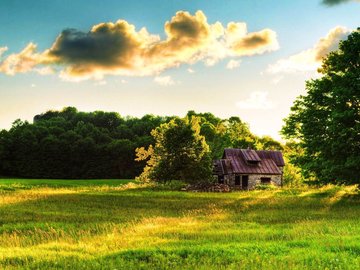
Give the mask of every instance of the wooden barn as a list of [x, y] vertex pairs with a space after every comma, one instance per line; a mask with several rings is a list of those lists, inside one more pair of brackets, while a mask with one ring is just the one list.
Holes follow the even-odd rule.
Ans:
[[222, 159], [216, 160], [214, 162], [213, 174], [217, 181], [222, 184], [228, 184], [233, 189], [252, 189], [259, 184], [272, 184], [278, 186], [282, 185], [283, 168], [285, 164], [283, 159], [282, 152], [278, 151], [255, 150], [249, 149], [241, 149], [229, 148], [224, 150]]

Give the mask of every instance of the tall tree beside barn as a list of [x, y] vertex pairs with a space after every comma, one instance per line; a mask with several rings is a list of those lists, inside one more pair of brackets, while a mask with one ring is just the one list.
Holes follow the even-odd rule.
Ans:
[[139, 178], [143, 180], [151, 180], [163, 182], [171, 180], [180, 180], [191, 183], [194, 182], [207, 182], [211, 180], [212, 164], [209, 147], [206, 142], [204, 136], [200, 135], [200, 126], [198, 117], [187, 117], [185, 118], [173, 118], [170, 122], [165, 123], [154, 129], [151, 133], [155, 141], [155, 145], [145, 149], [144, 147], [136, 149], [138, 161], [148, 159], [147, 164]]
[[323, 76], [318, 79], [308, 81], [306, 85], [307, 95], [298, 97], [294, 104], [282, 130], [282, 134], [288, 139], [295, 139], [304, 150], [303, 154], [292, 160], [301, 167], [306, 177], [313, 177], [323, 182], [348, 183], [359, 183], [360, 161], [360, 47], [360, 28], [348, 35], [348, 39], [340, 43], [339, 50], [330, 53], [323, 61], [322, 67], [319, 71]]

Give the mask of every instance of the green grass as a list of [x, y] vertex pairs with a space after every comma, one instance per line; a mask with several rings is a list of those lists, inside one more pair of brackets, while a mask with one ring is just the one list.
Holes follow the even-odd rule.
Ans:
[[121, 184], [125, 184], [133, 181], [130, 180], [119, 179], [105, 180], [97, 179], [85, 180], [81, 180], [59, 179], [50, 179], [52, 180], [46, 179], [4, 179], [0, 178], [0, 188], [13, 187], [17, 187], [21, 186], [25, 188], [38, 187], [73, 187], [96, 186], [119, 186], [119, 180]]
[[141, 187], [128, 181], [116, 180], [43, 180], [4, 180], [0, 181], [0, 269], [278, 269], [360, 269], [360, 195], [356, 187], [342, 187], [330, 186], [319, 189], [285, 189], [226, 193], [199, 193], [168, 191], [152, 187]]

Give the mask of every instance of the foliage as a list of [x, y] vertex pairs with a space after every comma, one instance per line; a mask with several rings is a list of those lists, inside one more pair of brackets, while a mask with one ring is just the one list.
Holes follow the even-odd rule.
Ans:
[[302, 155], [303, 151], [296, 142], [287, 142], [285, 146], [284, 145], [283, 155], [285, 163], [285, 164], [283, 172], [283, 185], [289, 187], [295, 187], [303, 185], [305, 182], [301, 173], [301, 169], [290, 161]]
[[[155, 191], [151, 188], [124, 186], [122, 181], [108, 180], [59, 181], [54, 187], [53, 180], [0, 180], [0, 184], [10, 187], [0, 195], [0, 269], [270, 269], [359, 269], [360, 233], [360, 192], [350, 187], [337, 187], [329, 186], [314, 190], [305, 188], [223, 193], [201, 193], [166, 191]], [[32, 189], [18, 189], [17, 182]]]
[[231, 117], [227, 119], [221, 119], [210, 113], [197, 113], [193, 111], [189, 111], [187, 115], [189, 117], [195, 116], [199, 118], [201, 128], [199, 133], [206, 138], [206, 141], [210, 148], [212, 159], [216, 159], [221, 158], [224, 148], [249, 148], [260, 150], [283, 150], [283, 146], [269, 136], [258, 137], [250, 132], [249, 125], [241, 120], [239, 117]]
[[176, 180], [169, 180], [171, 181], [163, 182], [154, 182], [152, 188], [152, 190], [159, 191], [179, 191], [187, 187], [188, 185], [187, 183], [182, 181]]
[[331, 53], [323, 60], [322, 67], [319, 71], [324, 75], [320, 78], [308, 81], [306, 85], [307, 95], [298, 97], [294, 104], [282, 130], [282, 134], [287, 138], [296, 140], [304, 152], [291, 160], [296, 164], [301, 167], [303, 175], [307, 178], [314, 178], [324, 183], [359, 183], [360, 161], [360, 57], [360, 28], [349, 35], [348, 39], [340, 43], [339, 50]]
[[153, 142], [150, 131], [168, 120], [168, 118], [147, 115], [141, 118], [123, 118], [116, 113], [110, 113], [99, 111], [90, 113], [78, 112], [75, 108], [69, 107], [59, 111], [49, 111], [43, 114], [35, 116], [33, 124], [16, 120], [9, 131], [0, 131], [0, 175], [7, 175], [34, 178], [132, 178], [139, 174], [144, 164], [135, 162], [135, 148], [143, 145], [147, 146]]
[[207, 182], [211, 180], [212, 164], [209, 147], [206, 143], [204, 136], [200, 135], [200, 128], [199, 119], [193, 116], [192, 118], [187, 117], [183, 119], [179, 118], [173, 118], [170, 122], [162, 124], [151, 132], [155, 142], [154, 147], [150, 146], [148, 150], [141, 148], [137, 149], [137, 160], [149, 159], [143, 173], [139, 178], [145, 180], [153, 180], [163, 182], [175, 179], [190, 183], [197, 182]]
[[[155, 141], [150, 133], [162, 124], [167, 123], [176, 117], [163, 117], [147, 115], [141, 118], [127, 117], [121, 117], [118, 113], [97, 111], [88, 113], [78, 111], [72, 107], [67, 107], [60, 111], [51, 111], [35, 116], [32, 124], [19, 120], [14, 121], [12, 128], [8, 131], [4, 130], [0, 131], [0, 175], [6, 175], [15, 177], [72, 179], [79, 178], [132, 178], [140, 174], [146, 164], [145, 160], [151, 155], [153, 150], [149, 145], [154, 145]], [[273, 150], [282, 150], [283, 146], [268, 136], [259, 137], [251, 133], [248, 125], [235, 116], [225, 119], [219, 118], [210, 113], [197, 113], [190, 110], [187, 115], [188, 119], [197, 119], [197, 134], [204, 137], [209, 148], [209, 154], [206, 155], [206, 159], [214, 159], [221, 158], [224, 148], [234, 147]], [[175, 143], [184, 143], [183, 138], [179, 136], [168, 141]], [[144, 155], [141, 162], [135, 162], [135, 148], [139, 156]], [[199, 174], [199, 168], [193, 168], [194, 173]], [[208, 168], [200, 173], [207, 174]], [[153, 165], [149, 165], [145, 170], [149, 169]], [[164, 168], [168, 167], [163, 162]]]
[[259, 184], [255, 186], [255, 189], [258, 190], [273, 190], [277, 189], [277, 187], [271, 184]]

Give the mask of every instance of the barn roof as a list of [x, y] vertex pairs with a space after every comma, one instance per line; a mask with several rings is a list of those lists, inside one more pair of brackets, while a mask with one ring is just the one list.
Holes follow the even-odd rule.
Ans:
[[213, 172], [216, 174], [218, 174], [222, 175], [232, 173], [232, 170], [231, 161], [227, 159], [222, 159], [218, 160], [215, 160], [214, 163], [214, 168]]
[[227, 174], [231, 173], [248, 174], [280, 174], [282, 173], [279, 167], [283, 167], [285, 165], [281, 151], [270, 151], [260, 150], [242, 149], [228, 148], [224, 150], [223, 159], [215, 161], [215, 167], [219, 169], [214, 168], [214, 172], [216, 171], [217, 174]]
[[260, 157], [259, 156], [256, 152], [255, 150], [249, 149], [240, 149], [241, 153], [246, 161], [248, 161], [253, 162], [253, 161], [257, 162], [261, 161]]

